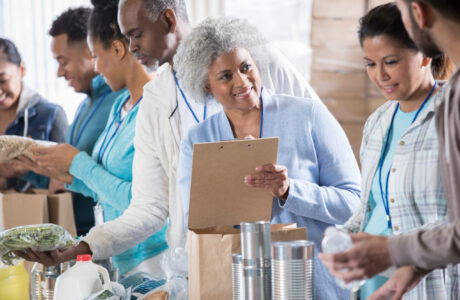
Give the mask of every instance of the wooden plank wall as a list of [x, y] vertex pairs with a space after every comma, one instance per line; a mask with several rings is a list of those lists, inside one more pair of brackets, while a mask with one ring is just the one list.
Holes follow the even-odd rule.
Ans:
[[367, 10], [382, 3], [391, 2], [387, 0], [313, 0], [312, 33], [311, 39], [313, 51], [311, 84], [326, 105], [342, 125], [349, 139], [356, 157], [358, 158], [364, 123], [370, 114], [385, 101], [380, 93], [369, 80], [367, 76], [357, 35], [359, 20]]

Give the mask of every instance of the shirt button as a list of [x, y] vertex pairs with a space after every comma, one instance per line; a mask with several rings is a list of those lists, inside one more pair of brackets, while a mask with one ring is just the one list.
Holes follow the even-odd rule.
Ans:
[[405, 145], [405, 143], [402, 139], [399, 143], [401, 146]]
[[392, 171], [394, 174], [396, 172], [396, 168], [393, 168]]
[[390, 200], [391, 203], [394, 203], [395, 201], [394, 197], [393, 199], [392, 197]]

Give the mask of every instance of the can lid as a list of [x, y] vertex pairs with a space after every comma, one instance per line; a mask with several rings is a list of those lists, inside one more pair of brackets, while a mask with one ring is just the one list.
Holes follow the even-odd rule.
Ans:
[[260, 221], [256, 222], [241, 222], [240, 224], [241, 228], [241, 232], [242, 234], [247, 233], [255, 233], [270, 232], [270, 224], [272, 224], [268, 221]]
[[91, 261], [92, 259], [91, 255], [86, 254], [84, 255], [78, 255], [77, 258], [77, 262], [82, 261]]
[[312, 259], [314, 255], [314, 243], [310, 241], [302, 240], [296, 240], [294, 241], [286, 241], [276, 242], [272, 243], [272, 258], [275, 260], [293, 260], [299, 259], [303, 260], [308, 259]]

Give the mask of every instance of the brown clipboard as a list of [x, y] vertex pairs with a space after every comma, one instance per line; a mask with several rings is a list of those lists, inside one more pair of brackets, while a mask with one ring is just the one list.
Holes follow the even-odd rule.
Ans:
[[249, 187], [244, 182], [244, 177], [255, 172], [255, 167], [270, 163], [276, 164], [279, 137], [248, 140], [237, 140], [208, 143], [198, 143], [194, 144], [188, 226], [190, 230], [225, 225], [234, 225], [244, 222], [267, 220], [271, 220], [272, 202], [272, 196], [266, 189]]

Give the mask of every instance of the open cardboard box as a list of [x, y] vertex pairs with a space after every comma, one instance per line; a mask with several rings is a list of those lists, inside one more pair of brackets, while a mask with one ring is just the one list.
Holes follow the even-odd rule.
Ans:
[[[49, 194], [47, 190], [37, 189], [32, 189], [25, 193], [19, 193], [13, 190], [0, 191], [0, 228], [8, 229], [19, 226], [47, 223], [53, 223], [61, 226], [67, 230], [72, 236], [76, 236], [76, 228], [73, 210], [72, 195], [68, 192], [56, 194]], [[26, 271], [30, 272], [33, 262], [25, 262]]]
[[[273, 201], [270, 193], [263, 189], [252, 188], [245, 185], [243, 178], [255, 171], [255, 167], [269, 163], [276, 163], [278, 144], [278, 138], [268, 138], [267, 139], [224, 141], [225, 142], [194, 144], [194, 150], [188, 223], [189, 275], [189, 299], [232, 299], [232, 275], [231, 271], [232, 259], [231, 253], [241, 253], [240, 231], [232, 226], [245, 222], [252, 222], [265, 220], [270, 221]], [[296, 228], [296, 224], [279, 224], [271, 226], [271, 241], [307, 239], [306, 228]]]

